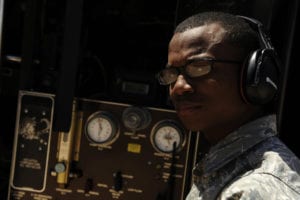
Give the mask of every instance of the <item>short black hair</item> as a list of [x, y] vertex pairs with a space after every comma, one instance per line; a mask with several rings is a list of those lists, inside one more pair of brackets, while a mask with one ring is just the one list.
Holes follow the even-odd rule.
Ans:
[[245, 20], [235, 15], [228, 13], [217, 11], [210, 11], [208, 12], [204, 12], [193, 15], [189, 17], [177, 25], [175, 29], [174, 34], [184, 32], [187, 30], [201, 26], [213, 23], [217, 23], [221, 24], [226, 31], [227, 32], [224, 39], [231, 44], [241, 48], [245, 50], [245, 52], [251, 52], [255, 50], [260, 48], [260, 43], [259, 34], [253, 29], [251, 27]]

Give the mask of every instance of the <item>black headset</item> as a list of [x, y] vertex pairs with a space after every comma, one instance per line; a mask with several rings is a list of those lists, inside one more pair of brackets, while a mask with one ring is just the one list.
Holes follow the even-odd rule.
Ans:
[[263, 31], [263, 27], [262, 23], [255, 19], [243, 16], [236, 16], [243, 19], [258, 33], [261, 45], [261, 48], [254, 51], [247, 57], [244, 63], [241, 73], [241, 94], [244, 100], [248, 103], [256, 105], [263, 105], [269, 103], [274, 100], [278, 93], [279, 87], [279, 77], [280, 73], [279, 69], [279, 61], [276, 55], [276, 53], [267, 34]]

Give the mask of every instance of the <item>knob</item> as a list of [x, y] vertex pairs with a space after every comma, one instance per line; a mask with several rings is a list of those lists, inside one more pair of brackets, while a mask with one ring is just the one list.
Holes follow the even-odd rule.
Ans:
[[55, 164], [54, 169], [56, 173], [60, 173], [65, 172], [66, 168], [66, 166], [63, 162], [59, 162]]
[[85, 193], [87, 193], [92, 190], [93, 190], [94, 184], [94, 182], [92, 178], [88, 178], [87, 180], [86, 178], [85, 186], [84, 191], [85, 189]]

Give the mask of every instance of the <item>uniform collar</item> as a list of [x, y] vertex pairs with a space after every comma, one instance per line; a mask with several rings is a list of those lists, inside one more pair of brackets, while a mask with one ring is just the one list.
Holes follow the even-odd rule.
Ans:
[[269, 115], [257, 119], [246, 124], [240, 127], [240, 128], [226, 136], [224, 139], [211, 148], [207, 156], [202, 161], [202, 166], [203, 174], [209, 174], [216, 171], [249, 149], [267, 138], [277, 135], [276, 126], [276, 115]]

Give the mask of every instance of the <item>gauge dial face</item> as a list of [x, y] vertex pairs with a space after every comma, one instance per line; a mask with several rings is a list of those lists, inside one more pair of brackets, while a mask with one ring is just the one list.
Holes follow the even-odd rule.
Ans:
[[171, 153], [174, 149], [174, 147], [176, 152], [177, 152], [183, 147], [184, 143], [183, 129], [177, 124], [174, 122], [169, 120], [165, 120], [160, 122], [153, 128], [151, 135], [151, 141], [155, 149], [161, 152], [167, 153]]
[[85, 127], [85, 132], [87, 137], [91, 142], [101, 144], [111, 144], [118, 136], [117, 130], [118, 130], [116, 122], [110, 114], [105, 112], [97, 112], [90, 116], [87, 121]]
[[145, 108], [132, 106], [125, 109], [122, 115], [122, 120], [125, 127], [130, 129], [133, 130], [139, 130], [145, 128], [150, 124], [151, 120], [151, 115], [149, 111]]

